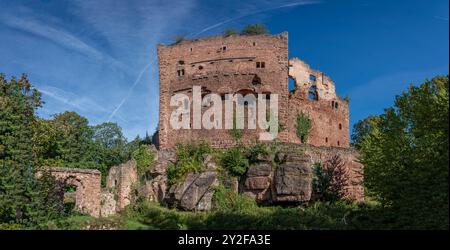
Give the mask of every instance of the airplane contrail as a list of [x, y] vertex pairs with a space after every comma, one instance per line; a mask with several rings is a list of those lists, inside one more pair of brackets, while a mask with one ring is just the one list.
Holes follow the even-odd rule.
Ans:
[[[296, 2], [285, 4], [278, 6], [264, 9], [243, 14], [236, 17], [225, 20], [207, 27], [196, 33], [192, 33], [188, 35], [194, 37], [214, 28], [219, 27], [227, 23], [241, 19], [250, 16], [278, 9], [297, 6], [303, 5], [307, 5], [320, 3], [320, 1], [302, 1], [300, 2]], [[149, 68], [154, 61], [144, 67], [131, 87], [125, 97], [111, 114], [108, 119], [109, 121], [114, 117], [116, 113], [128, 99], [135, 87], [139, 82], [142, 77], [143, 73]]]
[[128, 99], [136, 86], [138, 84], [146, 70], [153, 64], [154, 64], [155, 60], [154, 60], [148, 64], [143, 68], [134, 82], [130, 88], [126, 96], [125, 97], [120, 103], [113, 111], [110, 115], [108, 119], [108, 123], [116, 114], [116, 113], [123, 105]]
[[297, 2], [285, 4], [278, 6], [264, 9], [246, 13], [233, 18], [228, 19], [217, 23], [207, 27], [196, 33], [192, 33], [187, 36], [190, 36], [195, 37], [207, 31], [223, 25], [227, 23], [241, 19], [250, 16], [278, 9], [297, 6], [304, 5], [308, 5], [320, 3], [319, 1], [304, 1], [300, 2]]

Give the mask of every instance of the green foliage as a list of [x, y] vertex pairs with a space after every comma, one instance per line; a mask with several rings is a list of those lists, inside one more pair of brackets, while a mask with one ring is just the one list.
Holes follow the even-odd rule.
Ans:
[[55, 218], [59, 216], [61, 212], [58, 208], [56, 201], [57, 197], [54, 193], [54, 180], [46, 175], [39, 179], [35, 177], [36, 160], [33, 151], [33, 133], [37, 120], [35, 114], [35, 110], [41, 106], [40, 94], [30, 83], [24, 74], [19, 80], [13, 77], [9, 81], [0, 73], [0, 143], [2, 151], [0, 153], [0, 224], [21, 224], [30, 227], [35, 227], [43, 221], [50, 218]]
[[310, 132], [311, 126], [311, 121], [308, 115], [302, 112], [297, 115], [296, 124], [296, 134], [303, 144], [304, 143], [307, 141]]
[[352, 146], [353, 146], [359, 150], [364, 142], [364, 139], [376, 128], [377, 124], [380, 120], [378, 116], [370, 116], [362, 120], [361, 120], [356, 123], [355, 124], [353, 128], [353, 132], [351, 136], [352, 142]]
[[133, 160], [134, 158], [137, 166], [137, 170], [138, 176], [143, 177], [148, 170], [150, 170], [154, 161], [156, 156], [154, 152], [150, 150], [148, 146], [143, 144], [136, 150], [132, 153]]
[[110, 122], [106, 122], [93, 127], [93, 135], [92, 139], [94, 144], [95, 151], [95, 155], [93, 158], [98, 160], [98, 162], [105, 165], [109, 167], [120, 164], [129, 159], [127, 148], [127, 141], [125, 137], [122, 132], [122, 129], [115, 123]]
[[215, 188], [213, 199], [213, 209], [223, 211], [233, 211], [237, 212], [256, 208], [257, 206], [255, 200], [251, 198], [237, 193], [221, 185], [220, 185]]
[[249, 164], [252, 164], [260, 162], [262, 160], [266, 160], [270, 158], [270, 154], [273, 153], [269, 147], [268, 145], [261, 143], [257, 143], [255, 144], [250, 146], [246, 152], [247, 153], [245, 153], [249, 161]]
[[245, 26], [241, 33], [243, 35], [259, 35], [266, 34], [269, 32], [265, 26], [261, 24], [255, 24], [251, 25], [252, 24]]
[[228, 171], [231, 175], [240, 177], [241, 176], [245, 174], [249, 166], [249, 161], [245, 156], [245, 151], [243, 151], [243, 147], [239, 146], [236, 146], [224, 151], [219, 157], [220, 163], [221, 166]]
[[139, 203], [134, 206], [129, 206], [122, 214], [123, 220], [132, 221], [142, 227], [149, 229], [167, 229], [236, 230], [290, 230], [295, 229], [299, 230], [336, 229], [397, 229], [402, 227], [396, 220], [395, 215], [387, 210], [385, 215], [378, 207], [352, 204], [345, 202], [326, 203], [318, 202], [306, 207], [280, 207], [276, 206], [266, 207], [257, 206], [252, 200], [219, 187], [214, 198], [214, 209], [209, 212], [188, 212], [165, 208], [155, 203], [145, 202]]
[[316, 163], [313, 166], [313, 171], [314, 175], [313, 180], [313, 199], [320, 201], [333, 202], [343, 198], [346, 185], [346, 179], [347, 179], [345, 166], [339, 156], [336, 155], [331, 158], [324, 163], [326, 164]]
[[203, 162], [203, 155], [211, 153], [211, 147], [206, 143], [202, 142], [198, 144], [179, 144], [176, 146], [177, 160], [176, 164], [170, 164], [167, 170], [167, 177], [170, 184], [173, 184], [179, 181], [182, 181], [187, 174], [191, 172], [197, 173], [202, 171], [204, 169]]
[[102, 174], [102, 184], [104, 184], [109, 168], [130, 159], [131, 151], [126, 139], [122, 133], [121, 128], [115, 123], [108, 122], [93, 126], [89, 126], [87, 119], [74, 112], [64, 112], [59, 114], [54, 115], [53, 119], [45, 120], [40, 118], [34, 127], [33, 149], [37, 157], [37, 161], [40, 166], [84, 168], [99, 169]]
[[232, 28], [228, 28], [224, 30], [223, 35], [223, 36], [228, 37], [228, 36], [237, 35], [238, 33], [238, 31]]
[[242, 138], [243, 134], [243, 130], [237, 128], [237, 122], [236, 113], [233, 113], [233, 125], [232, 129], [229, 130], [229, 134], [236, 140], [240, 140]]
[[409, 219], [409, 226], [417, 228], [436, 228], [449, 229], [448, 210], [449, 122], [449, 83], [448, 76], [444, 77], [440, 76], [426, 81], [419, 86], [411, 86], [399, 96], [396, 97], [394, 107], [389, 108], [381, 115], [374, 119], [364, 121], [355, 127], [356, 142], [361, 152], [361, 161], [365, 167], [365, 183], [369, 191], [380, 201], [383, 206], [393, 209], [400, 215]]

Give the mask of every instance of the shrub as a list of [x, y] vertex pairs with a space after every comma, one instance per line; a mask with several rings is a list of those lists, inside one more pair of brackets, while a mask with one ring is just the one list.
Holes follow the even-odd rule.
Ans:
[[133, 159], [136, 161], [137, 171], [139, 177], [143, 177], [148, 170], [150, 170], [153, 163], [155, 159], [155, 154], [154, 152], [150, 150], [148, 146], [143, 144], [144, 145], [140, 145], [138, 149], [133, 152], [132, 155]]
[[242, 129], [238, 129], [237, 126], [236, 114], [234, 112], [233, 115], [233, 125], [232, 129], [229, 130], [229, 134], [236, 140], [237, 140], [241, 139], [243, 135], [243, 131]]
[[228, 28], [224, 30], [223, 35], [223, 36], [228, 37], [228, 36], [237, 35], [238, 33], [238, 31], [232, 28]]
[[268, 158], [268, 157], [270, 154], [271, 153], [269, 148], [266, 144], [258, 143], [257, 143], [248, 148], [247, 152], [246, 153], [247, 156], [249, 161], [249, 164], [257, 163], [258, 162], [263, 158]]
[[346, 184], [346, 170], [344, 165], [341, 159], [337, 154], [325, 162], [324, 166], [320, 163], [314, 164], [313, 169], [314, 173], [313, 186], [313, 195], [315, 199], [322, 201], [329, 201], [333, 202], [340, 199], [344, 197], [344, 193]]
[[267, 28], [264, 25], [260, 24], [255, 24], [251, 25], [247, 25], [246, 28], [245, 26], [241, 33], [243, 35], [258, 35], [267, 34], [268, 32]]
[[169, 182], [169, 184], [173, 184], [184, 179], [184, 178], [188, 173], [193, 172], [197, 173], [202, 171], [204, 167], [203, 164], [203, 155], [206, 154], [211, 153], [211, 149], [208, 144], [202, 142], [202, 143], [196, 145], [192, 144], [178, 144], [176, 147], [177, 159], [177, 163], [169, 165], [167, 171], [167, 175]]
[[219, 157], [219, 158], [221, 166], [225, 168], [231, 175], [236, 176], [241, 176], [246, 173], [247, 170], [249, 166], [249, 162], [247, 158], [244, 156], [244, 153], [241, 146], [237, 146], [224, 151]]
[[298, 114], [296, 121], [296, 134], [303, 144], [304, 143], [307, 141], [310, 132], [311, 126], [311, 121], [308, 115], [302, 112]]
[[237, 193], [221, 185], [220, 185], [215, 188], [213, 199], [213, 209], [223, 211], [241, 211], [245, 210], [254, 209], [258, 207], [254, 199], [245, 196]]

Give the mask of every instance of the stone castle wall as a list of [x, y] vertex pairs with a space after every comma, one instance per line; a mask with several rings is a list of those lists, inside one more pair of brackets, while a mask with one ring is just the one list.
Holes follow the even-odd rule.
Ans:
[[101, 208], [100, 204], [101, 192], [101, 175], [100, 171], [91, 169], [58, 168], [45, 168], [37, 173], [37, 177], [41, 175], [43, 171], [47, 171], [55, 178], [61, 189], [62, 189], [67, 185], [72, 185], [76, 186], [75, 197], [75, 210], [84, 213], [89, 214], [95, 217], [100, 216], [100, 212]]
[[[286, 33], [274, 36], [236, 36], [224, 37], [220, 36], [192, 41], [184, 41], [176, 45], [168, 46], [162, 45], [158, 47], [159, 72], [160, 85], [159, 142], [160, 149], [169, 148], [178, 142], [202, 139], [209, 140], [214, 147], [226, 147], [231, 145], [235, 142], [226, 129], [215, 129], [209, 130], [201, 129], [175, 130], [171, 129], [169, 121], [171, 112], [176, 108], [170, 108], [170, 98], [177, 93], [183, 93], [191, 97], [191, 90], [194, 85], [203, 87], [202, 93], [205, 95], [209, 93], [224, 94], [240, 93], [244, 95], [248, 93], [279, 93], [280, 116], [285, 116], [288, 97], [287, 85], [288, 81], [288, 55]], [[257, 141], [260, 130], [246, 130], [242, 141]]]
[[[278, 136], [279, 141], [294, 143], [301, 143], [295, 134], [296, 118], [299, 112], [307, 113], [312, 121], [312, 126], [307, 143], [316, 146], [349, 147], [349, 120], [348, 103], [340, 99], [335, 92], [335, 86], [331, 79], [319, 71], [311, 69], [307, 64], [296, 58], [288, 59], [288, 42], [287, 33], [282, 33], [277, 35], [235, 36], [224, 37], [220, 36], [184, 41], [174, 45], [159, 45], [158, 51], [160, 90], [159, 133], [158, 132], [159, 145], [161, 149], [169, 148], [180, 142], [196, 141], [200, 139], [209, 141], [213, 147], [226, 148], [236, 143], [227, 130], [223, 129], [184, 129], [176, 130], [172, 129], [169, 122], [171, 113], [178, 107], [170, 107], [170, 99], [174, 94], [182, 93], [192, 97], [192, 86], [202, 86], [202, 96], [213, 93], [222, 95], [240, 93], [244, 95], [249, 93], [278, 94], [279, 108], [279, 120], [284, 129]], [[245, 129], [241, 140], [245, 143], [256, 142], [261, 129], [249, 130]], [[290, 92], [288, 88], [288, 78], [294, 79], [296, 91]], [[192, 103], [190, 103], [191, 115], [190, 126], [194, 125], [192, 119]], [[225, 121], [225, 115], [222, 111], [222, 126]], [[312, 91], [315, 95], [315, 99], [310, 98]], [[202, 107], [203, 111], [209, 107]]]

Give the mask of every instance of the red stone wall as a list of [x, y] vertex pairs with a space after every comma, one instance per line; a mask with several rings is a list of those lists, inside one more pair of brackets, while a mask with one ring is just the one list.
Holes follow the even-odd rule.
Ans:
[[[224, 148], [232, 146], [237, 142], [230, 135], [229, 130], [184, 129], [178, 130], [172, 130], [170, 123], [170, 116], [175, 107], [170, 107], [170, 97], [180, 92], [192, 97], [192, 86], [203, 86], [202, 93], [230, 94], [243, 92], [248, 93], [271, 93], [278, 94], [279, 106], [279, 120], [284, 130], [278, 134], [278, 139], [284, 142], [301, 143], [296, 134], [296, 119], [299, 112], [306, 112], [312, 120], [312, 126], [307, 143], [316, 146], [349, 147], [349, 114], [348, 103], [336, 95], [334, 83], [324, 73], [312, 69], [304, 62], [296, 58], [288, 59], [288, 44], [287, 33], [282, 33], [278, 35], [234, 36], [225, 37], [220, 36], [184, 41], [174, 45], [159, 45], [158, 50], [160, 89], [159, 134], [159, 145], [161, 149], [169, 148], [180, 142], [207, 140], [215, 147]], [[244, 130], [242, 142], [247, 143], [256, 142], [261, 129], [255, 130]], [[289, 77], [295, 80], [297, 91], [289, 94], [288, 85]], [[308, 95], [311, 85], [317, 89], [317, 100], [309, 100]], [[256, 68], [256, 62], [264, 62], [264, 68]], [[260, 78], [261, 84], [254, 84], [255, 75]], [[224, 111], [221, 118], [224, 126]]]
[[[160, 110], [159, 133], [159, 145], [162, 149], [171, 147], [178, 142], [203, 139], [212, 142], [213, 146], [224, 147], [232, 145], [234, 141], [227, 130], [172, 130], [169, 122], [170, 114], [175, 108], [170, 107], [170, 97], [177, 93], [191, 94], [192, 86], [196, 85], [205, 87], [205, 93], [232, 94], [241, 91], [257, 93], [279, 93], [280, 116], [285, 114], [288, 97], [287, 85], [288, 75], [288, 55], [286, 34], [279, 35], [237, 36], [224, 37], [220, 36], [190, 41], [185, 41], [175, 45], [158, 47], [159, 72], [160, 84]], [[258, 131], [245, 131], [243, 141], [256, 141]], [[264, 62], [264, 68], [256, 68], [256, 62]], [[255, 76], [261, 79], [261, 84], [253, 84]], [[178, 76], [179, 70], [184, 70], [184, 75]]]
[[[75, 200], [75, 210], [96, 217], [100, 216], [100, 201], [101, 191], [100, 187], [101, 183], [101, 174], [99, 170], [85, 169], [59, 168], [45, 168], [42, 170], [47, 171], [62, 185], [76, 185]], [[39, 172], [38, 171], [37, 176], [39, 176], [43, 173]]]

